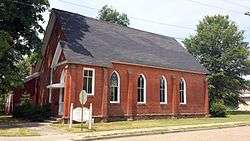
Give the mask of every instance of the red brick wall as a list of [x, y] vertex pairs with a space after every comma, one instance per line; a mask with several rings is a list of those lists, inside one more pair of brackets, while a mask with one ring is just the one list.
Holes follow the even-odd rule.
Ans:
[[[50, 68], [54, 55], [58, 42], [64, 38], [63, 32], [61, 32], [61, 28], [58, 23], [58, 21], [56, 21], [52, 31], [50, 39], [46, 48], [45, 53], [42, 59], [42, 62], [40, 70], [40, 77], [39, 75], [40, 80], [38, 85], [37, 88], [38, 90], [37, 95], [39, 96], [39, 100], [38, 101], [41, 105], [47, 103], [48, 103], [49, 90], [45, 87], [50, 84], [50, 79], [49, 81], [50, 76], [50, 72], [51, 68]], [[56, 68], [56, 69], [53, 74], [55, 75], [56, 74], [60, 73], [59, 76], [61, 73], [61, 68]], [[63, 54], [60, 58], [61, 61], [63, 57], [64, 59]], [[57, 93], [56, 89], [54, 92]], [[56, 99], [54, 96], [53, 99]], [[57, 103], [53, 103], [51, 104], [55, 104]], [[52, 80], [55, 81], [57, 80]]]
[[37, 80], [36, 78], [34, 79], [29, 81], [24, 84], [24, 86], [19, 86], [14, 89], [13, 94], [14, 94], [13, 99], [13, 104], [17, 106], [18, 105], [22, 102], [21, 101], [22, 96], [25, 92], [30, 95], [30, 102], [34, 104], [36, 104], [36, 99], [37, 99], [36, 95], [36, 91], [35, 87], [36, 87]]
[[[65, 83], [65, 92], [66, 96], [65, 97], [65, 101], [69, 101], [69, 103], [66, 102], [65, 105], [65, 110], [64, 113], [66, 118], [67, 116], [68, 118], [69, 114], [70, 103], [74, 103], [74, 107], [78, 107], [81, 106], [79, 100], [79, 94], [81, 91], [83, 87], [83, 67], [82, 65], [78, 65], [70, 64], [72, 65], [68, 65], [68, 67], [66, 73], [68, 72], [68, 74], [66, 74]], [[102, 106], [103, 92], [102, 94], [103, 88], [103, 70], [101, 67], [97, 67], [83, 66], [89, 68], [94, 68], [95, 70], [95, 94], [90, 96], [88, 96], [88, 100], [85, 105], [87, 108], [91, 102], [92, 103], [94, 108], [93, 109], [93, 114], [98, 117], [99, 115], [100, 117], [102, 113], [101, 108], [102, 110]]]
[[[67, 83], [71, 83], [70, 86], [67, 84], [68, 89], [71, 89], [71, 100], [75, 105], [74, 107], [80, 106], [79, 99], [78, 95], [82, 89], [83, 83], [83, 67], [91, 68], [95, 69], [95, 96], [89, 96], [86, 106], [88, 107], [89, 103], [93, 103], [93, 112], [94, 116], [99, 117], [113, 117], [149, 115], [174, 115], [182, 114], [186, 115], [203, 114], [207, 114], [207, 98], [206, 100], [207, 93], [206, 76], [202, 74], [169, 70], [142, 66], [119, 64], [113, 64], [112, 68], [107, 68], [107, 75], [105, 79], [104, 74], [104, 68], [95, 66], [88, 66], [71, 64], [69, 66], [70, 76], [71, 82], [65, 82]], [[114, 70], [118, 72], [120, 76], [120, 103], [115, 104], [113, 103], [109, 103], [108, 96], [108, 90], [105, 91], [104, 87], [108, 85], [110, 76]], [[140, 74], [144, 74], [146, 78], [147, 83], [146, 90], [146, 104], [137, 104], [137, 79]], [[159, 100], [160, 98], [159, 89], [160, 78], [163, 74], [167, 80], [167, 92], [168, 90], [167, 104], [160, 104]], [[179, 82], [181, 78], [184, 78], [186, 82], [187, 94], [187, 104], [183, 105], [179, 105], [179, 96], [178, 92], [179, 86]], [[68, 113], [65, 113], [65, 117], [67, 117]]]

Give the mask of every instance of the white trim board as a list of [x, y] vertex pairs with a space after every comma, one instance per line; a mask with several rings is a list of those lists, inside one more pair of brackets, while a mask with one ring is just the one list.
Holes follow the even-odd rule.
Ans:
[[62, 50], [61, 46], [60, 45], [60, 40], [57, 45], [56, 51], [55, 51], [51, 65], [51, 68], [55, 68], [58, 63]]

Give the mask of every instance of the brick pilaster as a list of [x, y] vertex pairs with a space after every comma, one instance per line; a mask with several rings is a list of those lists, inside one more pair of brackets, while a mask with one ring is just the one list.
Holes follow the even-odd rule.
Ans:
[[66, 118], [70, 117], [69, 116], [70, 108], [70, 102], [71, 86], [71, 77], [69, 67], [67, 64], [64, 69], [64, 113], [63, 117]]
[[208, 91], [208, 82], [206, 77], [204, 80], [204, 110], [205, 114], [207, 114], [208, 116], [209, 112], [209, 104]]
[[107, 68], [103, 68], [103, 90], [102, 95], [103, 93], [102, 102], [102, 112], [101, 110], [102, 114], [102, 118], [105, 119], [109, 118], [108, 117], [108, 111], [109, 99], [108, 101], [109, 97], [107, 96], [109, 96], [108, 92], [109, 86], [108, 80], [109, 78], [109, 74]]
[[172, 103], [171, 107], [171, 111], [174, 116], [176, 114], [177, 100], [176, 102], [177, 98], [177, 91], [178, 93], [177, 88], [176, 76], [172, 76], [172, 102], [170, 103]]
[[131, 117], [135, 116], [136, 112], [136, 96], [132, 93], [134, 93], [134, 84], [135, 86], [134, 79], [134, 72], [133, 74], [132, 70], [128, 70], [128, 86], [127, 90], [128, 94], [127, 101], [127, 115], [129, 118], [133, 118]]

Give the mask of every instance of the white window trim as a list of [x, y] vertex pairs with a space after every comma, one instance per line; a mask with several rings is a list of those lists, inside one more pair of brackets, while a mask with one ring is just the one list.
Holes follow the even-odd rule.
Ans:
[[60, 40], [57, 45], [57, 47], [53, 57], [52, 62], [50, 67], [53, 68], [55, 68], [58, 63], [58, 61], [59, 61], [62, 50], [60, 43]]
[[[184, 78], [181, 78], [181, 82], [182, 80], [184, 84], [184, 90], [183, 95], [184, 93], [184, 102], [180, 102], [181, 105], [183, 105], [187, 104], [186, 96], [187, 98], [186, 93], [186, 82]], [[179, 87], [179, 89], [180, 89], [180, 88]]]
[[168, 84], [166, 78], [163, 76], [160, 77], [163, 78], [163, 79], [165, 83], [165, 97], [164, 101], [166, 102], [160, 102], [160, 104], [167, 104], [167, 98], [168, 94], [167, 96], [168, 92], [168, 86], [167, 88]]
[[65, 79], [64, 74], [64, 70], [62, 70], [60, 78], [60, 83], [63, 84], [64, 84]]
[[52, 89], [50, 87], [49, 92], [49, 98], [48, 102], [51, 103], [52, 103]]
[[[111, 101], [110, 99], [110, 103], [120, 103], [120, 76], [118, 72], [117, 71], [113, 71], [111, 74], [112, 77], [113, 73], [115, 73], [117, 75], [118, 79], [118, 90], [117, 97], [117, 101]], [[111, 77], [110, 78], [111, 80]]]
[[[146, 77], [142, 74], [140, 74], [139, 77], [142, 76], [144, 80], [144, 94], [143, 92], [144, 97], [144, 101], [142, 102], [137, 102], [137, 104], [146, 104], [146, 90], [147, 86], [146, 88], [147, 81], [146, 83]], [[137, 80], [138, 82], [138, 77]], [[137, 88], [138, 90], [138, 85]]]
[[[83, 68], [83, 79], [84, 79], [84, 70], [89, 70], [93, 71], [92, 84], [92, 93], [87, 93], [87, 95], [92, 96], [94, 95], [95, 91], [95, 69], [91, 68]], [[83, 81], [84, 81], [84, 80], [83, 80]]]

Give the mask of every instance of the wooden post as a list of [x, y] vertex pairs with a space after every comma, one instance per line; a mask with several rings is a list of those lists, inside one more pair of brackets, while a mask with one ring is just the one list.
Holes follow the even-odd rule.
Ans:
[[88, 129], [92, 129], [92, 103], [90, 103], [89, 114], [89, 118]]

